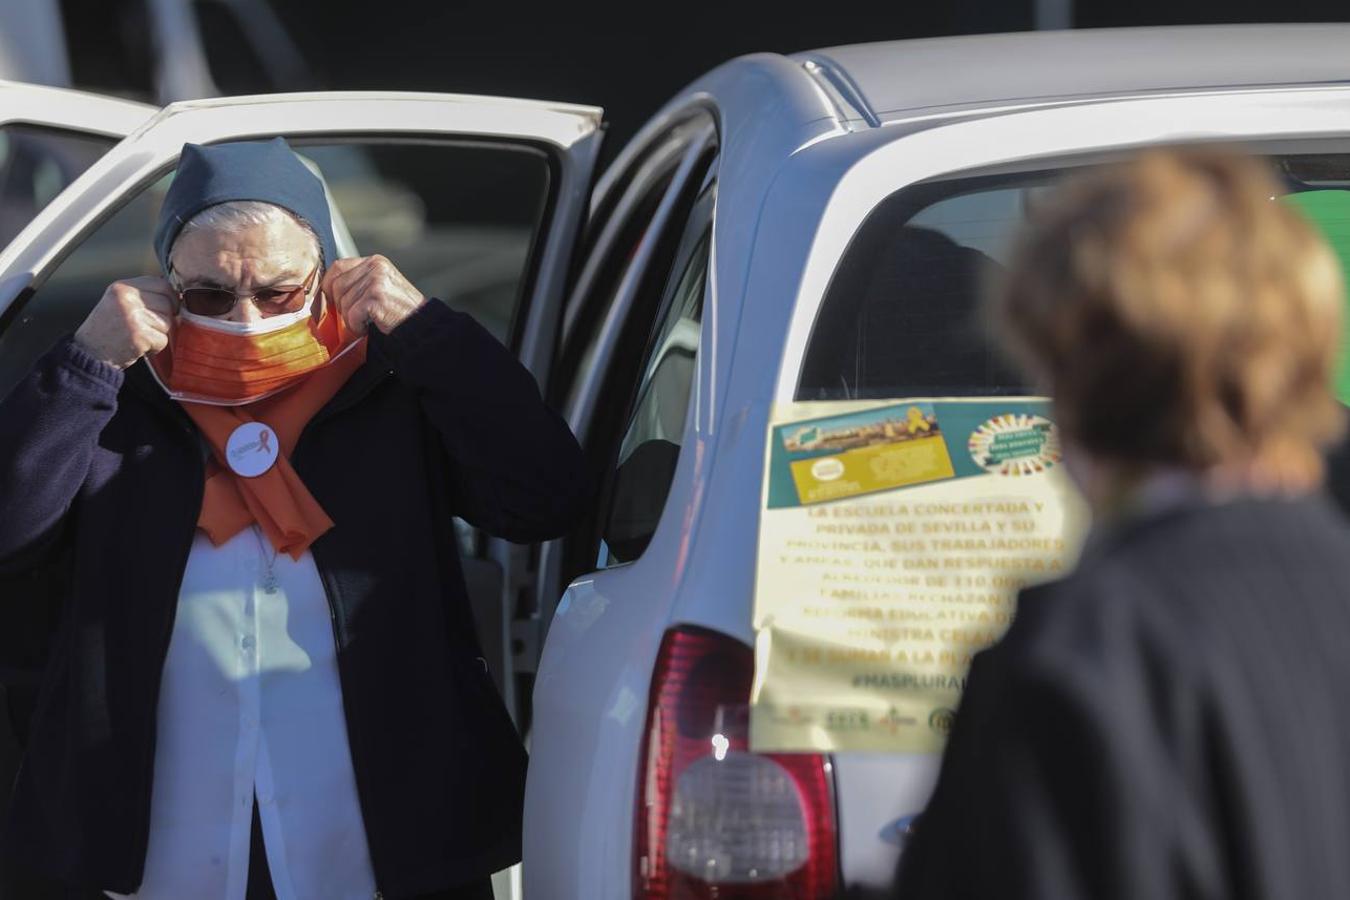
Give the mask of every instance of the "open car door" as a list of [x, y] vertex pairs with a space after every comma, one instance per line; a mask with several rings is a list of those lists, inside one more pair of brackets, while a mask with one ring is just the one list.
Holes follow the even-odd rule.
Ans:
[[[205, 100], [174, 104], [156, 114], [91, 164], [71, 185], [32, 217], [0, 255], [0, 397], [6, 392], [59, 337], [76, 329], [112, 280], [159, 272], [150, 243], [158, 211], [184, 142], [205, 144], [281, 136], [321, 171], [338, 215], [340, 243], [345, 254], [385, 254], [427, 295], [470, 313], [509, 346], [535, 375], [549, 371], [563, 289], [574, 241], [586, 205], [601, 132], [601, 110], [593, 107], [475, 96], [401, 93], [329, 92]], [[512, 568], [529, 564], [528, 550], [486, 538], [465, 525], [459, 534], [469, 591], [486, 657], [512, 713], [518, 707], [509, 665], [509, 619], [520, 583]], [[21, 591], [0, 572], [0, 595], [6, 598], [5, 620], [0, 627], [0, 677], [10, 694], [10, 718], [21, 732], [46, 657], [42, 638], [55, 612], [23, 603], [46, 592], [29, 577]], [[8, 786], [12, 767], [0, 775]], [[0, 750], [10, 736], [0, 733]]]

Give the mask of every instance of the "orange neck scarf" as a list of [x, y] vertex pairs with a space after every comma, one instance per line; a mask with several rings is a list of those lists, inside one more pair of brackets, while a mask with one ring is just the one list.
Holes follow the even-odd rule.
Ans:
[[[306, 424], [335, 394], [365, 360], [367, 348], [364, 338], [358, 345], [322, 367], [299, 376], [296, 383], [264, 399], [246, 405], [224, 406], [178, 401], [211, 445], [214, 458], [209, 462], [202, 505], [197, 524], [217, 547], [256, 522], [272, 546], [298, 560], [314, 541], [334, 524], [291, 467], [289, 458]], [[255, 477], [238, 476], [227, 464], [225, 450], [229, 437], [242, 423], [262, 422], [278, 435], [278, 455], [270, 469]], [[318, 326], [319, 337], [334, 353], [352, 340], [339, 315], [325, 313]], [[173, 361], [167, 349], [150, 360], [164, 383], [169, 384]]]

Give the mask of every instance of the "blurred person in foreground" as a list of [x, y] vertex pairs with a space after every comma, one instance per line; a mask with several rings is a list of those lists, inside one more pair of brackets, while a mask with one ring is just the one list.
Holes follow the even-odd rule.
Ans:
[[565, 532], [586, 495], [580, 449], [564, 421], [544, 404], [531, 375], [476, 321], [419, 292], [385, 257], [339, 259], [323, 184], [281, 140], [185, 147], [156, 229], [155, 248], [164, 273], [112, 283], [79, 329], [58, 343], [0, 405], [0, 573], [66, 566], [66, 589], [40, 600], [62, 611], [6, 824], [6, 850], [20, 863], [69, 887], [149, 900], [345, 900], [492, 897], [489, 875], [520, 860], [525, 753], [478, 649], [457, 549], [454, 515], [512, 541], [536, 541]]
[[1063, 580], [1021, 592], [1017, 618], [1001, 642], [976, 657], [932, 798], [901, 860], [897, 895], [905, 900], [1128, 898], [1326, 898], [1350, 895], [1350, 529], [1322, 492], [1322, 448], [1342, 430], [1342, 411], [1331, 390], [1344, 293], [1337, 261], [1310, 224], [1279, 200], [1280, 188], [1260, 162], [1215, 148], [1148, 152], [1134, 161], [1072, 179], [1029, 222], [994, 308], [1000, 329], [1039, 388], [1052, 395], [1069, 471], [1092, 507], [1094, 523], [1076, 571]]

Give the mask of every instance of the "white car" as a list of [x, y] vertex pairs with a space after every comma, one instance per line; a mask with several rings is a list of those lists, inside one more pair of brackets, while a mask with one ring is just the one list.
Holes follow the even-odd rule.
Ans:
[[[460, 536], [485, 657], [531, 749], [524, 867], [498, 888], [539, 900], [575, 898], [818, 897], [886, 888], [894, 871], [907, 819], [922, 809], [936, 772], [936, 754], [750, 753], [743, 735], [754, 667], [752, 610], [766, 443], [773, 404], [894, 397], [998, 395], [1023, 391], [970, 329], [977, 284], [1003, 260], [1006, 240], [1040, 192], [1064, 172], [1146, 145], [1179, 141], [1238, 140], [1275, 159], [1292, 187], [1350, 187], [1350, 88], [1342, 83], [1347, 26], [1281, 26], [1042, 33], [870, 44], [793, 55], [747, 55], [706, 74], [663, 107], [593, 183], [602, 112], [594, 107], [461, 95], [340, 92], [239, 97], [177, 103], [147, 117], [39, 211], [0, 252], [0, 394], [56, 337], [76, 326], [110, 280], [154, 269], [149, 239], [162, 186], [183, 144], [283, 135], [323, 168], [356, 252], [388, 254], [427, 292], [481, 316], [534, 373], [580, 437], [603, 487], [590, 517], [568, 538], [537, 547], [514, 546], [464, 529]], [[352, 185], [388, 184], [421, 202], [390, 220], [379, 203], [344, 202], [340, 171], [356, 155]], [[40, 655], [3, 671], [8, 685], [41, 673]], [[0, 88], [0, 136], [11, 105], [34, 88]], [[502, 258], [516, 252], [503, 290]], [[0, 576], [0, 597], [17, 587]]]

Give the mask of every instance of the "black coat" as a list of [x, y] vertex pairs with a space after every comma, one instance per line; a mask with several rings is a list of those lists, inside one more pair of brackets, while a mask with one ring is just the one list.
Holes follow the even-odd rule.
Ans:
[[902, 859], [897, 896], [909, 900], [989, 898], [1136, 900], [1329, 898], [1350, 896], [1350, 528], [1330, 503], [1319, 497], [1294, 501], [1254, 500], [1174, 510], [1129, 523], [1090, 545], [1075, 573], [1062, 582], [1023, 592], [1016, 620], [1002, 642], [976, 657], [934, 794]]
[[[329, 601], [356, 783], [377, 885], [388, 899], [418, 894], [464, 882], [519, 861], [526, 755], [509, 717], [480, 661], [451, 518], [457, 515], [488, 532], [520, 543], [551, 538], [565, 531], [589, 496], [579, 447], [564, 421], [544, 405], [531, 375], [473, 319], [432, 301], [388, 336], [373, 334], [367, 361], [305, 428], [290, 461], [310, 491], [337, 525], [311, 547]], [[205, 449], [192, 423], [138, 362], [123, 374], [94, 360], [66, 338], [0, 404], [0, 575], [16, 603], [33, 601], [12, 585], [43, 586], [39, 600], [61, 610], [6, 824], [5, 848], [22, 862], [74, 886], [133, 892], [141, 881], [148, 836], [158, 693], [181, 581], [201, 502]]]

